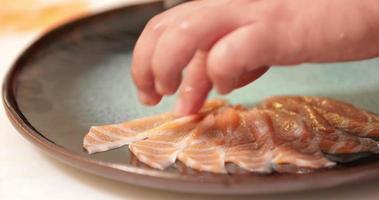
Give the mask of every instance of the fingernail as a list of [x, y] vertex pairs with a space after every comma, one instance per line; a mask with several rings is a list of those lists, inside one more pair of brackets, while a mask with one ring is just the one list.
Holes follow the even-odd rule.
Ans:
[[216, 90], [219, 94], [223, 95], [227, 94], [232, 90], [226, 87], [224, 87], [216, 86]]
[[171, 88], [167, 87], [167, 84], [165, 85], [159, 82], [155, 82], [155, 88], [158, 93], [163, 96], [167, 95], [171, 95], [175, 94], [176, 90], [170, 89]]
[[224, 95], [229, 93], [234, 89], [238, 82], [238, 78], [234, 79], [232, 79], [228, 81], [224, 80], [226, 81], [220, 86], [221, 85], [216, 85], [216, 89], [218, 93]]
[[155, 84], [156, 90], [159, 94], [163, 95], [167, 95], [168, 94], [167, 90], [161, 83], [157, 82]]
[[155, 103], [155, 102], [150, 96], [150, 95], [144, 92], [138, 92], [138, 96], [141, 102], [146, 105], [154, 105]]

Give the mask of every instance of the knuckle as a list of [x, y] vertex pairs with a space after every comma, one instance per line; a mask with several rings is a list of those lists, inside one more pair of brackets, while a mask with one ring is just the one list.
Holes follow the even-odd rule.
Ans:
[[180, 36], [185, 39], [186, 38], [192, 38], [196, 37], [199, 31], [199, 22], [202, 20], [197, 20], [193, 18], [191, 19], [185, 19], [176, 21], [175, 25], [174, 23], [171, 29], [171, 33], [176, 34]]
[[153, 27], [160, 23], [162, 17], [160, 16], [162, 15], [157, 15], [153, 17], [148, 21], [147, 26], [148, 27]]
[[163, 16], [160, 14], [155, 16], [149, 20], [146, 26], [146, 29], [154, 32], [160, 32], [158, 31], [162, 30], [164, 23]]
[[187, 31], [192, 30], [193, 24], [192, 22], [191, 24], [191, 22], [187, 20], [185, 20], [178, 22], [176, 25], [177, 28], [176, 29], [177, 32], [189, 32]]

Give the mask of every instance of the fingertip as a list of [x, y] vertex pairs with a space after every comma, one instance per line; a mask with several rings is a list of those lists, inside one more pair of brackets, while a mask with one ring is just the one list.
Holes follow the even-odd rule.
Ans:
[[258, 79], [268, 71], [270, 67], [266, 66], [263, 66], [255, 70], [251, 71], [245, 73], [241, 76], [239, 78], [236, 85], [235, 84], [235, 89], [243, 87], [248, 84]]
[[141, 102], [145, 105], [149, 106], [153, 106], [158, 104], [161, 100], [162, 98], [163, 97], [157, 94], [151, 93], [150, 93], [139, 91], [138, 93], [138, 97], [140, 101]]
[[[163, 96], [166, 95], [171, 95], [175, 94], [176, 90], [177, 90], [178, 86], [175, 85], [175, 87], [165, 84], [161, 84], [163, 83], [159, 81], [155, 81], [155, 89], [159, 94]], [[172, 76], [171, 79], [174, 79]]]
[[160, 83], [156, 81], [155, 84], [155, 88], [158, 93], [162, 95], [165, 95], [166, 91], [166, 90], [161, 83]]
[[262, 38], [268, 37], [266, 35], [262, 35], [261, 27], [257, 27], [254, 23], [250, 25], [242, 26], [224, 37], [214, 45], [209, 53], [207, 64], [208, 75], [212, 81], [217, 91], [221, 94], [226, 94], [255, 80], [267, 71], [267, 67], [263, 67], [267, 61], [265, 59], [266, 54], [263, 52], [269, 52], [267, 45], [262, 43]]
[[231, 88], [222, 86], [215, 85], [216, 91], [218, 93], [221, 95], [225, 95], [230, 93], [232, 90]]
[[[182, 79], [181, 75], [184, 69], [188, 64], [191, 59], [194, 55], [196, 48], [191, 40], [193, 39], [189, 36], [175, 35], [173, 30], [167, 30], [162, 36], [158, 42], [154, 53], [152, 59], [152, 72], [155, 78], [156, 89], [159, 94], [164, 95], [170, 95], [174, 94], [179, 87]], [[172, 42], [174, 39], [175, 43]]]
[[212, 48], [209, 54], [207, 61], [207, 73], [215, 87], [216, 91], [220, 94], [228, 94], [233, 90], [236, 83], [239, 75], [242, 71], [242, 65], [239, 60], [234, 59], [236, 52], [232, 50], [234, 49], [233, 45], [232, 45], [227, 42], [219, 42]]

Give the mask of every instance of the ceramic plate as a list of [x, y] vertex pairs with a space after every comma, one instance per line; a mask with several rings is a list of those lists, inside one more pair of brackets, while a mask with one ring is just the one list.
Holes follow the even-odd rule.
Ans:
[[[143, 165], [136, 160], [125, 147], [102, 153], [88, 155], [82, 148], [83, 137], [88, 131], [91, 125], [97, 125], [120, 122], [169, 110], [173, 107], [175, 97], [164, 100], [159, 106], [153, 108], [141, 106], [138, 102], [129, 72], [131, 52], [138, 35], [150, 17], [164, 10], [159, 2], [121, 8], [81, 19], [58, 28], [46, 34], [23, 53], [10, 71], [4, 83], [3, 98], [8, 115], [15, 126], [23, 136], [52, 156], [68, 164], [94, 174], [137, 185], [174, 191], [217, 194], [245, 194], [274, 193], [325, 188], [379, 177], [379, 161], [374, 158], [362, 160], [357, 163], [340, 166], [334, 169], [318, 171], [313, 173], [300, 175], [288, 174], [257, 175], [253, 174], [222, 175], [197, 172], [183, 167], [180, 163], [165, 171], [154, 170]], [[359, 62], [324, 65], [305, 65], [294, 68], [275, 68], [256, 82], [226, 97], [234, 103], [253, 104], [268, 96], [286, 94], [327, 96], [350, 102], [379, 114], [378, 100], [379, 96], [379, 59]]]

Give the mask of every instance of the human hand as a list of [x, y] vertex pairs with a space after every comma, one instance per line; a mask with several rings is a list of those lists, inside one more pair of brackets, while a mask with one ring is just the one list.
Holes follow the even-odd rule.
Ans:
[[179, 98], [175, 110], [179, 116], [195, 113], [202, 105], [213, 86], [222, 94], [226, 94], [255, 80], [267, 71], [268, 67], [273, 65], [280, 66], [293, 65], [308, 62], [332, 62], [364, 59], [379, 56], [379, 1], [375, 0], [321, 0], [315, 1], [289, 0], [201, 0], [186, 3], [173, 8], [153, 18], [148, 24], [137, 42], [134, 53], [132, 67], [132, 74], [139, 92], [139, 97], [142, 102], [148, 105], [155, 105], [161, 100], [162, 96], [171, 95], [179, 89]]

